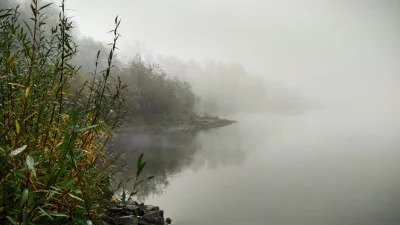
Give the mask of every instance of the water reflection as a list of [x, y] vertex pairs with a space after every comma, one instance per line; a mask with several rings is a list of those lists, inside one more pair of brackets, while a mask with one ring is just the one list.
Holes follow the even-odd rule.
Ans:
[[[141, 176], [144, 178], [151, 175], [156, 177], [154, 179], [143, 184], [140, 189], [139, 197], [142, 199], [149, 195], [162, 194], [164, 188], [168, 187], [170, 177], [186, 169], [192, 169], [195, 171], [202, 168], [213, 169], [233, 165], [241, 165], [246, 158], [246, 154], [242, 147], [242, 143], [240, 131], [236, 125], [232, 125], [229, 129], [225, 128], [215, 129], [207, 131], [194, 133], [186, 132], [176, 132], [164, 134], [136, 134], [124, 133], [117, 136], [113, 139], [111, 150], [116, 153], [124, 152], [124, 158], [118, 162], [117, 166], [123, 166], [126, 162], [126, 170], [122, 170], [118, 180], [127, 179], [135, 176], [137, 157], [144, 152], [144, 157], [147, 162], [146, 168]], [[131, 183], [127, 188], [133, 188]], [[229, 131], [229, 135], [225, 134]]]
[[[399, 176], [400, 166], [399, 162], [400, 154], [399, 150], [400, 121], [398, 112], [392, 112], [348, 110], [311, 111], [300, 115], [253, 115], [240, 119], [241, 138], [235, 141], [236, 133], [228, 129], [221, 130], [225, 136], [239, 146], [246, 151], [245, 161], [234, 167], [235, 159], [226, 148], [217, 153], [203, 149], [195, 154], [193, 165], [204, 155], [211, 154], [213, 159], [204, 164], [198, 164], [212, 169], [212, 160], [216, 160], [217, 170], [201, 169], [198, 173], [188, 170], [174, 176], [164, 194], [145, 200], [165, 209], [166, 214], [174, 219], [174, 224], [222, 224], [241, 225], [245, 224], [298, 225], [381, 225], [399, 225], [400, 217], [395, 211], [400, 209], [399, 192], [400, 183]], [[223, 137], [210, 134], [215, 142], [203, 141], [203, 146], [212, 146], [220, 142], [227, 147]], [[229, 156], [227, 160], [218, 154]], [[222, 169], [223, 162], [229, 162], [225, 165]]]

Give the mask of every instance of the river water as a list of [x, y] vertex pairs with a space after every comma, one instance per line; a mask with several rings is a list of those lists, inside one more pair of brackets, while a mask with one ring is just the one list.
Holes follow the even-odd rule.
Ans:
[[[120, 151], [126, 151], [126, 161], [129, 168], [134, 171], [136, 156], [143, 151], [148, 164], [145, 175], [156, 175], [155, 179], [145, 185], [142, 193], [146, 203], [160, 206], [165, 212], [166, 216], [173, 218], [173, 224], [182, 225], [226, 224], [231, 225], [263, 224], [276, 225], [400, 225], [400, 113], [388, 110], [355, 110], [345, 109], [339, 110], [327, 109], [306, 112], [234, 115], [230, 118], [237, 119], [239, 123], [226, 127], [195, 134], [185, 133], [162, 135], [139, 135], [122, 134], [116, 138], [114, 147]], [[133, 176], [133, 172], [124, 171], [122, 175], [126, 178]]]

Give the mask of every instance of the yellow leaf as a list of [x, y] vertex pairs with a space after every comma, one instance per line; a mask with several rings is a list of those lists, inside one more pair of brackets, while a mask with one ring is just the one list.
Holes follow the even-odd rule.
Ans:
[[9, 63], [11, 62], [13, 57], [10, 55], [7, 60], [8, 64]]
[[116, 203], [118, 203], [118, 201], [113, 195], [112, 198], [115, 202]]
[[7, 60], [7, 63], [10, 68], [10, 72], [13, 65], [13, 57], [10, 55]]
[[28, 88], [27, 86], [25, 93], [25, 97], [28, 98], [29, 93], [30, 89], [30, 85]]
[[18, 134], [20, 133], [20, 126], [17, 120], [15, 120], [16, 129]]
[[22, 85], [17, 83], [8, 83], [9, 85], [13, 86], [26, 87]]

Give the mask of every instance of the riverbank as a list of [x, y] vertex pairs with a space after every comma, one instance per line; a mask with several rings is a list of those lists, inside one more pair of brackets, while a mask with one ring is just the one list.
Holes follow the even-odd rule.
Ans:
[[159, 133], [182, 132], [196, 132], [202, 130], [206, 130], [228, 126], [238, 122], [234, 120], [225, 119], [217, 117], [207, 116], [201, 116], [193, 115], [178, 119], [173, 121], [169, 121], [154, 125], [155, 124], [149, 125], [129, 125], [125, 128], [122, 128], [119, 133], [144, 134], [148, 133], [149, 134]]
[[138, 202], [134, 201], [126, 205], [116, 205], [108, 208], [106, 214], [103, 218], [103, 225], [164, 225], [171, 224], [172, 220], [169, 218], [164, 219], [164, 211], [157, 206], [148, 205], [144, 205], [144, 203], [139, 204]]

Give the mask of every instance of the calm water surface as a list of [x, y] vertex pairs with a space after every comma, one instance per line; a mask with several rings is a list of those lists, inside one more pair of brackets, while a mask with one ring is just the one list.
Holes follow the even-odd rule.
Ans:
[[[279, 225], [400, 225], [400, 113], [387, 110], [347, 110], [323, 110], [299, 113], [237, 115], [232, 117], [240, 122], [231, 126], [196, 134], [187, 133], [163, 135], [147, 135], [135, 136], [128, 134], [119, 135], [116, 139], [114, 148], [118, 151], [126, 151], [126, 163], [134, 171], [136, 156], [143, 151], [148, 162], [147, 173], [156, 176], [143, 193], [146, 203], [157, 205], [164, 209], [167, 216], [173, 219], [174, 224], [181, 225], [227, 224], [232, 225], [262, 224]], [[125, 171], [122, 176], [129, 177], [134, 173]]]

